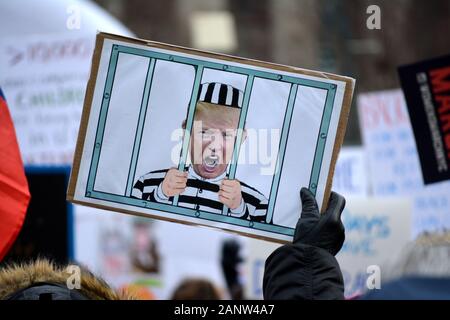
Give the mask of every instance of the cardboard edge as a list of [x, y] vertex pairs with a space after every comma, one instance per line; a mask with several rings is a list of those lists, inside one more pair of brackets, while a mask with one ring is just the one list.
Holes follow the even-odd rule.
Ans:
[[109, 213], [116, 212], [133, 216], [137, 216], [170, 222], [186, 225], [193, 226], [207, 227], [209, 229], [218, 229], [225, 232], [248, 237], [260, 240], [282, 244], [291, 243], [288, 241], [283, 240], [262, 236], [253, 234], [240, 231], [232, 230], [215, 226], [199, 223], [195, 223], [189, 222], [167, 217], [162, 217], [148, 213], [143, 213], [130, 210], [112, 207], [107, 205], [97, 204], [73, 199], [69, 201], [74, 204], [77, 204], [94, 208], [104, 210]]
[[122, 41], [146, 46], [156, 48], [176, 51], [187, 54], [193, 54], [204, 57], [223, 60], [231, 62], [240, 63], [258, 67], [262, 67], [280, 71], [290, 72], [327, 79], [346, 82], [347, 80], [354, 81], [354, 79], [350, 77], [319, 71], [306, 69], [258, 60], [234, 56], [221, 53], [217, 53], [174, 45], [160, 42], [128, 37], [120, 35], [111, 34], [111, 33], [100, 32], [99, 35], [102, 35], [106, 39]]
[[98, 73], [101, 54], [105, 37], [102, 33], [98, 33], [96, 37], [95, 45], [91, 63], [91, 69], [89, 78], [86, 87], [85, 96], [79, 128], [77, 140], [68, 187], [66, 199], [69, 201], [73, 202], [75, 195], [76, 186], [78, 179], [78, 177], [85, 140], [89, 119], [96, 81]]
[[343, 102], [341, 111], [338, 123], [338, 126], [335, 141], [333, 148], [331, 160], [326, 184], [324, 196], [321, 208], [322, 208], [321, 213], [323, 213], [326, 211], [328, 202], [331, 194], [332, 185], [335, 168], [339, 153], [343, 143], [346, 132], [347, 125], [351, 107], [355, 84], [355, 80], [348, 77], [345, 81], [345, 88]]

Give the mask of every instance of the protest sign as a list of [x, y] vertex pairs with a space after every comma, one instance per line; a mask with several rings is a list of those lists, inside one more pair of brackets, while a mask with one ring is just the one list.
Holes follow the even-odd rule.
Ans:
[[3, 38], [0, 47], [0, 84], [8, 101], [17, 135], [23, 161], [25, 165], [67, 165], [72, 162], [76, 143], [86, 85], [89, 74], [90, 63], [94, 45], [94, 40], [92, 34], [82, 34], [59, 33], [55, 34], [43, 34], [31, 36]]
[[413, 198], [413, 214], [412, 218], [413, 235], [415, 236], [424, 231], [438, 230], [450, 226], [449, 206], [450, 202], [450, 182], [441, 182], [425, 186], [422, 179], [418, 154], [414, 139], [412, 128], [408, 116], [406, 104], [401, 90], [386, 91], [362, 94], [358, 98], [358, 111], [360, 118], [360, 126], [369, 167], [369, 181], [374, 196], [404, 196]]
[[363, 147], [358, 146], [350, 147], [344, 147], [341, 148], [336, 164], [334, 173], [332, 190], [346, 196], [358, 196], [362, 197], [368, 195], [368, 185], [367, 162]]
[[299, 200], [298, 193], [301, 186], [308, 186], [316, 196], [320, 207], [328, 200], [333, 169], [343, 138], [355, 80], [346, 77], [204, 52], [147, 41], [100, 33], [97, 38], [91, 75], [88, 85], [68, 195], [68, 199], [74, 202], [123, 212], [191, 224], [207, 225], [248, 235], [282, 242], [291, 240], [298, 215]]
[[428, 184], [448, 180], [450, 180], [450, 56], [443, 57], [414, 64], [400, 67], [399, 72], [403, 90], [406, 100], [420, 160], [424, 183]]
[[342, 215], [343, 222], [346, 230], [346, 238], [343, 246], [337, 257], [344, 279], [346, 296], [351, 296], [355, 294], [360, 294], [369, 289], [377, 289], [367, 287], [367, 280], [376, 270], [380, 270], [379, 279], [381, 283], [385, 280], [390, 268], [395, 264], [395, 260], [403, 248], [411, 239], [411, 202], [409, 198], [347, 198], [347, 206]]

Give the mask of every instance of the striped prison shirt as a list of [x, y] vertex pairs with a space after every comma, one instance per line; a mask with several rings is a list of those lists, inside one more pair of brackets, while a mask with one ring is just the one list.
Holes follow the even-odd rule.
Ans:
[[[214, 179], [206, 179], [198, 175], [190, 165], [188, 171], [188, 177], [185, 190], [179, 195], [178, 206], [214, 213], [221, 214], [224, 206], [218, 199], [218, 192], [220, 188], [221, 181], [226, 177], [226, 172]], [[258, 222], [265, 222], [268, 205], [268, 201], [265, 196], [255, 189], [240, 181], [241, 186], [242, 198], [240, 206], [235, 209], [229, 209], [228, 214], [230, 216]], [[172, 204], [173, 197], [166, 197], [162, 191], [162, 183], [166, 174], [169, 169], [164, 169], [150, 172], [140, 177], [134, 185], [131, 197], [161, 203]]]

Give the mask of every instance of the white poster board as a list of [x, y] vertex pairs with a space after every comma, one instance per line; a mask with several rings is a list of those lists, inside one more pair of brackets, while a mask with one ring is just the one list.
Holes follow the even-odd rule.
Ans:
[[407, 198], [347, 198], [347, 206], [342, 216], [346, 231], [346, 237], [343, 247], [337, 257], [344, 278], [345, 288], [345, 296], [348, 297], [362, 293], [367, 290], [366, 282], [368, 277], [376, 270], [380, 270], [381, 284], [387, 278], [383, 277], [389, 272], [388, 268], [393, 264], [403, 248], [411, 239], [411, 201]]
[[365, 152], [363, 147], [358, 146], [347, 147], [342, 147], [337, 160], [333, 178], [333, 183], [332, 190], [345, 196], [345, 197], [354, 196], [364, 197], [368, 195], [368, 176], [367, 171], [368, 167]]
[[3, 38], [0, 44], [0, 86], [5, 94], [14, 123], [24, 165], [66, 165], [72, 162], [80, 121], [83, 101], [90, 68], [92, 54], [95, 42], [92, 34], [70, 33], [63, 33]]
[[68, 199], [77, 203], [190, 224], [205, 225], [280, 242], [291, 240], [298, 216], [299, 198], [297, 193], [301, 186], [308, 186], [316, 196], [320, 206], [329, 197], [330, 175], [343, 138], [354, 82], [351, 78], [213, 54], [101, 33], [97, 37], [91, 76], [88, 86], [80, 131], [68, 195]]
[[450, 182], [442, 182], [427, 186], [423, 183], [417, 150], [402, 90], [393, 90], [380, 92], [361, 94], [358, 98], [358, 108], [360, 119], [360, 125], [369, 166], [370, 182], [372, 187], [372, 191], [375, 196], [408, 196], [413, 198], [413, 235], [415, 236], [423, 231], [431, 231], [450, 227]]

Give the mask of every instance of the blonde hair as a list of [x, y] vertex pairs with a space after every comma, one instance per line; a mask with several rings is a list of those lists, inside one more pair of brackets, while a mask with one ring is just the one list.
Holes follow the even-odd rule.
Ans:
[[[0, 300], [6, 299], [13, 295], [19, 291], [40, 283], [52, 283], [66, 286], [70, 275], [67, 271], [67, 266], [59, 265], [47, 259], [37, 259], [25, 263], [17, 264], [11, 264], [3, 266], [0, 270]], [[80, 268], [80, 287], [79, 292], [88, 299], [97, 300], [135, 300], [134, 295], [126, 290], [117, 291], [112, 288], [101, 278], [95, 275], [81, 265]]]
[[194, 120], [198, 120], [200, 116], [201, 117], [209, 119], [213, 119], [215, 120], [220, 119], [226, 123], [230, 125], [230, 127], [238, 125], [235, 122], [239, 121], [240, 109], [231, 107], [204, 102], [200, 101], [202, 102], [197, 102], [196, 110], [195, 111]]

